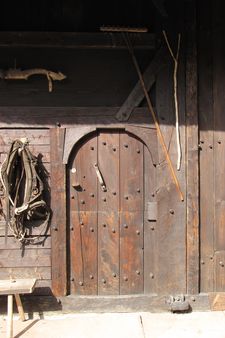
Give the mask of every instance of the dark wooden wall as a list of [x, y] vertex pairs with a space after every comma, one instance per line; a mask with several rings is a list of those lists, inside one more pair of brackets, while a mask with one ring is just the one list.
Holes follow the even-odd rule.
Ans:
[[[48, 82], [46, 77], [42, 76], [31, 76], [28, 81], [0, 81], [0, 89], [2, 94], [0, 98], [0, 106], [37, 106], [66, 107], [73, 106], [77, 107], [96, 106], [120, 106], [134, 86], [137, 80], [137, 76], [128, 53], [126, 50], [86, 50], [56, 48], [20, 48], [0, 48], [1, 58], [1, 64], [0, 68], [6, 70], [14, 67], [15, 63], [17, 67], [22, 69], [39, 68], [49, 69], [53, 71], [61, 71], [68, 77], [61, 82], [57, 81], [53, 82], [53, 93], [48, 93]], [[141, 66], [145, 69], [153, 54], [153, 50], [142, 51], [138, 50], [137, 54], [140, 60]]]
[[199, 117], [200, 141], [199, 143], [200, 151], [200, 241], [201, 265], [200, 284], [202, 292], [219, 291], [224, 291], [225, 283], [225, 273], [224, 269], [225, 251], [225, 239], [224, 235], [225, 217], [225, 188], [224, 184], [225, 180], [225, 117], [224, 91], [225, 75], [225, 54], [224, 39], [225, 27], [224, 20], [225, 10], [224, 1], [199, 1], [199, 27], [198, 42], [199, 48], [198, 52], [199, 78]]

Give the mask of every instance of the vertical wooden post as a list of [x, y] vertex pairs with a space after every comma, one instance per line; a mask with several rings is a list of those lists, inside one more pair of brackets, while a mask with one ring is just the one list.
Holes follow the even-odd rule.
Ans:
[[13, 295], [9, 294], [11, 295], [8, 295], [7, 312], [7, 338], [12, 338], [13, 336]]
[[186, 131], [187, 157], [187, 294], [197, 294], [199, 291], [199, 166], [198, 143], [198, 116], [197, 93], [197, 60], [196, 29], [196, 0], [192, 0], [186, 3], [186, 11], [187, 15], [186, 20], [186, 119], [187, 127]]
[[51, 156], [51, 198], [52, 220], [51, 224], [52, 250], [52, 291], [55, 296], [64, 296], [67, 292], [67, 277], [66, 232], [66, 167], [63, 163], [63, 154], [65, 133], [65, 129], [57, 127], [50, 130], [50, 144], [51, 148], [50, 152]]

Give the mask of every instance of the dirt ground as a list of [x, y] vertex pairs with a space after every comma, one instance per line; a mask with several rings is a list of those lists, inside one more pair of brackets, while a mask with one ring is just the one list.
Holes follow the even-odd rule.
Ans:
[[[43, 315], [35, 314], [33, 319], [28, 319], [22, 323], [16, 314], [14, 317], [14, 338], [25, 337], [37, 338], [41, 337], [46, 338], [66, 338], [70, 337], [77, 338], [161, 338], [197, 338], [201, 337], [208, 338], [225, 338], [225, 312], [195, 312], [187, 314], [155, 313], [126, 313], [82, 314], [77, 314], [73, 313], [67, 314], [49, 314]], [[0, 316], [0, 338], [6, 337], [6, 316]]]

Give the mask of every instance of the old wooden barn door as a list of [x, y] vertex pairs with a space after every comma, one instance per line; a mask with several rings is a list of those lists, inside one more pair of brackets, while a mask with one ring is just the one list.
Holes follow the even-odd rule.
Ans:
[[72, 154], [68, 168], [69, 186], [70, 216], [70, 293], [77, 295], [104, 295], [139, 294], [144, 292], [144, 195], [145, 159], [146, 147], [141, 140], [129, 133], [122, 130], [108, 130], [96, 131], [78, 145]]

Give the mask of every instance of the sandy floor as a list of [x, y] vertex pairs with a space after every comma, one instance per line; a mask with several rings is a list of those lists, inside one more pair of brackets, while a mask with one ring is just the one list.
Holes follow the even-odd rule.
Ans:
[[[126, 314], [122, 313], [110, 314], [68, 314], [46, 315], [41, 320], [38, 315], [34, 315], [34, 319], [23, 322], [19, 320], [18, 316], [14, 316], [14, 338], [22, 337], [65, 338], [69, 337], [80, 338], [89, 338], [93, 337], [100, 338], [176, 338], [195, 338], [199, 337], [210, 338], [225, 338], [225, 312], [194, 312], [189, 314], [151, 313], [132, 313]], [[0, 318], [0, 338], [6, 337], [6, 316]]]

